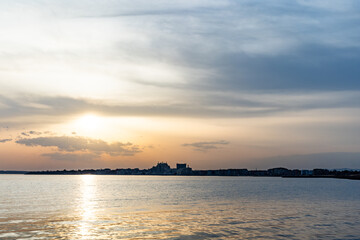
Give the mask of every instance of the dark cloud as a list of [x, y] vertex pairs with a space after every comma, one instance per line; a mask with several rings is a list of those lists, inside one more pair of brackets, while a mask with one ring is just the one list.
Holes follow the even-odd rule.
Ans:
[[194, 149], [192, 150], [198, 151], [202, 151], [204, 152], [209, 150], [216, 149], [220, 148], [220, 146], [229, 144], [229, 142], [224, 140], [220, 140], [218, 141], [214, 141], [202, 142], [186, 143], [181, 145], [185, 147], [190, 147]]
[[[128, 15], [145, 17], [150, 14], [148, 21], [150, 26], [155, 28], [151, 38], [160, 58], [177, 65], [187, 66], [191, 69], [204, 69], [212, 73], [201, 79], [195, 74], [183, 85], [174, 85], [171, 81], [162, 83], [163, 87], [179, 87], [191, 89], [224, 91], [265, 90], [288, 91], [329, 91], [360, 90], [360, 84], [358, 80], [360, 59], [360, 47], [359, 43], [360, 31], [358, 14], [360, 6], [358, 1], [346, 1], [346, 4], [339, 4], [334, 1], [328, 4], [310, 3], [306, 1], [297, 1], [293, 2], [281, 1], [265, 3], [261, 1], [228, 1], [225, 6], [210, 8], [194, 6], [188, 9], [155, 9], [125, 13], [119, 10], [119, 14], [114, 13], [106, 16], [119, 16]], [[141, 81], [159, 87], [160, 83], [152, 81]], [[159, 31], [162, 26], [166, 26], [166, 31]], [[184, 16], [179, 19], [179, 14]], [[161, 21], [166, 19], [166, 24]]]
[[53, 137], [48, 137], [28, 138], [17, 140], [16, 143], [28, 146], [56, 147], [58, 150], [68, 152], [75, 152], [80, 151], [85, 152], [87, 151], [92, 153], [101, 154], [105, 153], [114, 156], [132, 156], [143, 151], [138, 146], [131, 143], [125, 143], [117, 142], [109, 143], [99, 139], [95, 139], [77, 136], [55, 136]]
[[54, 153], [48, 153], [42, 154], [42, 156], [47, 157], [53, 160], [62, 161], [72, 161], [90, 162], [100, 158], [100, 155], [91, 153], [78, 154], [72, 153], [62, 153], [56, 152]]
[[13, 140], [11, 139], [0, 139], [0, 143], [3, 143], [8, 142]]
[[342, 49], [329, 46], [321, 46], [313, 44], [302, 47], [285, 54], [270, 56], [250, 56], [245, 54], [237, 53], [225, 54], [216, 59], [212, 64], [218, 75], [209, 79], [204, 86], [199, 86], [210, 90], [213, 89], [230, 90], [234, 91], [245, 90], [299, 91], [331, 91], [360, 90], [360, 83], [357, 76], [360, 76], [360, 48], [356, 47]]

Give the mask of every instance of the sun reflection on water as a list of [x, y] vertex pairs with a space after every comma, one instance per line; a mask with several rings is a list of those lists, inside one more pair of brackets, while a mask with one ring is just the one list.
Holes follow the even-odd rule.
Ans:
[[92, 227], [93, 223], [96, 219], [95, 210], [96, 206], [95, 195], [96, 191], [95, 176], [91, 175], [82, 175], [81, 178], [81, 199], [79, 204], [80, 214], [81, 219], [79, 225], [79, 232], [78, 232], [80, 239], [88, 239], [91, 235]]

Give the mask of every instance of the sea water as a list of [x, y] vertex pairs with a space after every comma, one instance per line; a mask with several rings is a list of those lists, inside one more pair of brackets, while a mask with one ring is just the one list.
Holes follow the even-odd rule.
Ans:
[[63, 176], [59, 175], [0, 175], [0, 239], [360, 239], [360, 181], [337, 179], [299, 179], [268, 177], [220, 177], [156, 176], [110, 176], [88, 175]]

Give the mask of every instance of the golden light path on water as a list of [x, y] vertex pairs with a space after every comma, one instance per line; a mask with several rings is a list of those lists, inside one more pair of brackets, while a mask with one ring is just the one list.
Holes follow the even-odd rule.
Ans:
[[80, 204], [79, 209], [81, 209], [81, 220], [79, 226], [79, 234], [80, 239], [89, 239], [91, 235], [92, 223], [92, 222], [96, 220], [95, 210], [96, 206], [95, 195], [96, 191], [95, 176], [91, 175], [82, 175], [81, 178], [81, 190], [82, 196]]

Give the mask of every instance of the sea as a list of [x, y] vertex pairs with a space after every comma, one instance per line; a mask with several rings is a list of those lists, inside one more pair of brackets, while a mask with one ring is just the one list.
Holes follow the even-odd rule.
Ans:
[[139, 176], [71, 175], [0, 175], [0, 239], [175, 239], [307, 239], [360, 239], [360, 181], [341, 179], [319, 178], [313, 179], [266, 177], [172, 176]]

